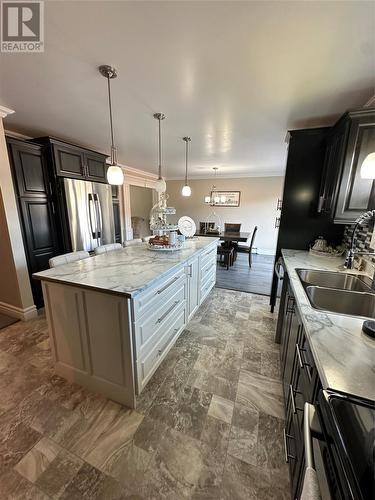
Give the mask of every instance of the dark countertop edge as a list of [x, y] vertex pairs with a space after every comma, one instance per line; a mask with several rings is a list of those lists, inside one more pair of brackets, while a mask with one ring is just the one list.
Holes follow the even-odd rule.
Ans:
[[142, 287], [133, 291], [120, 291], [107, 288], [98, 287], [93, 285], [89, 285], [80, 283], [75, 283], [64, 281], [63, 278], [56, 278], [41, 276], [37, 273], [33, 273], [32, 276], [33, 279], [41, 281], [45, 281], [75, 287], [96, 291], [104, 293], [108, 293], [113, 295], [120, 296], [133, 299], [147, 289], [153, 286], [157, 280], [159, 280], [161, 276], [166, 276], [175, 270], [182, 265], [194, 255], [202, 253], [206, 248], [214, 243], [214, 242], [219, 240], [219, 238], [210, 238], [210, 241], [203, 247], [193, 253], [184, 260], [174, 265], [166, 271], [160, 274]]

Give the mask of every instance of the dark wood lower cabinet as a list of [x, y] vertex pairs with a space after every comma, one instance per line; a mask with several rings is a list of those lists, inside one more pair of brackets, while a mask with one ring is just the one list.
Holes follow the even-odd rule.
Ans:
[[291, 485], [291, 499], [299, 498], [302, 487], [305, 467], [303, 430], [304, 408], [305, 402], [313, 403], [316, 399], [320, 386], [318, 375], [310, 349], [301, 318], [290, 284], [284, 288], [285, 297], [284, 309], [280, 311], [283, 319], [280, 357], [286, 421], [284, 433], [285, 456], [289, 466]]

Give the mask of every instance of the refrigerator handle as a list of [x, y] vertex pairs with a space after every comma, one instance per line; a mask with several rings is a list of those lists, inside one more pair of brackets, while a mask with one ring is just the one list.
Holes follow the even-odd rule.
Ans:
[[100, 200], [98, 194], [95, 193], [94, 196], [95, 205], [96, 209], [97, 219], [97, 230], [98, 238], [99, 240], [102, 236], [102, 214]]
[[95, 226], [94, 228], [93, 217], [92, 218], [94, 212], [95, 213], [95, 209], [93, 196], [90, 192], [88, 195], [89, 220], [91, 233], [94, 239], [97, 239], [97, 220], [96, 213], [95, 216]]

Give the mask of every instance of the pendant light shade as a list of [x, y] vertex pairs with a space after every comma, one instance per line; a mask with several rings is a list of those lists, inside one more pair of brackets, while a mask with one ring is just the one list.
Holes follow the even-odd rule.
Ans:
[[189, 185], [184, 185], [182, 189], [182, 196], [187, 197], [191, 196], [191, 189]]
[[114, 165], [112, 165], [108, 167], [107, 172], [107, 178], [108, 184], [113, 185], [122, 185], [124, 182], [124, 175], [123, 171], [121, 167]]
[[362, 164], [360, 174], [362, 179], [375, 179], [375, 152], [368, 154], [365, 158]]
[[117, 150], [114, 143], [113, 120], [112, 111], [111, 88], [110, 81], [117, 77], [117, 70], [109, 65], [100, 65], [99, 68], [99, 73], [107, 79], [108, 89], [109, 114], [110, 122], [111, 144], [111, 161], [110, 165], [107, 170], [107, 180], [110, 185], [122, 185], [124, 181], [124, 174], [122, 169], [117, 163]]
[[184, 185], [181, 192], [182, 196], [187, 197], [191, 196], [191, 189], [189, 185], [188, 184], [188, 154], [189, 142], [191, 142], [191, 138], [189, 137], [183, 137], [183, 141], [185, 142], [186, 149], [185, 147], [185, 180]]
[[159, 153], [158, 176], [158, 178], [155, 184], [155, 189], [159, 194], [165, 192], [166, 190], [166, 183], [164, 179], [162, 177], [162, 171], [161, 167], [162, 163], [161, 144], [161, 121], [165, 119], [165, 115], [162, 113], [154, 113], [154, 118], [158, 120], [158, 137]]

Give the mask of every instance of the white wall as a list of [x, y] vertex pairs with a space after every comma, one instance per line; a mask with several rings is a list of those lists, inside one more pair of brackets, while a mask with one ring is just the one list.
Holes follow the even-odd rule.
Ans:
[[[277, 230], [275, 226], [275, 218], [281, 213], [276, 211], [277, 199], [281, 197], [284, 177], [250, 177], [246, 178], [218, 179], [215, 183], [218, 190], [241, 191], [240, 207], [234, 208], [215, 207], [223, 222], [234, 223], [242, 223], [241, 231], [251, 232], [257, 224], [258, 230], [254, 246], [258, 249], [258, 253], [274, 254], [277, 241]], [[199, 230], [199, 222], [206, 220], [212, 208], [204, 204], [204, 196], [210, 194], [213, 182], [213, 178], [203, 180], [193, 180], [189, 182], [193, 194], [188, 198], [182, 197], [181, 192], [183, 181], [167, 181], [167, 192], [169, 196], [168, 204], [177, 208], [177, 218], [187, 214], [193, 219]]]
[[28, 272], [26, 259], [17, 207], [6, 144], [2, 118], [7, 114], [2, 112], [2, 107], [0, 106], [0, 226], [0, 311], [23, 320], [29, 319], [37, 315], [37, 312], [33, 300]]

